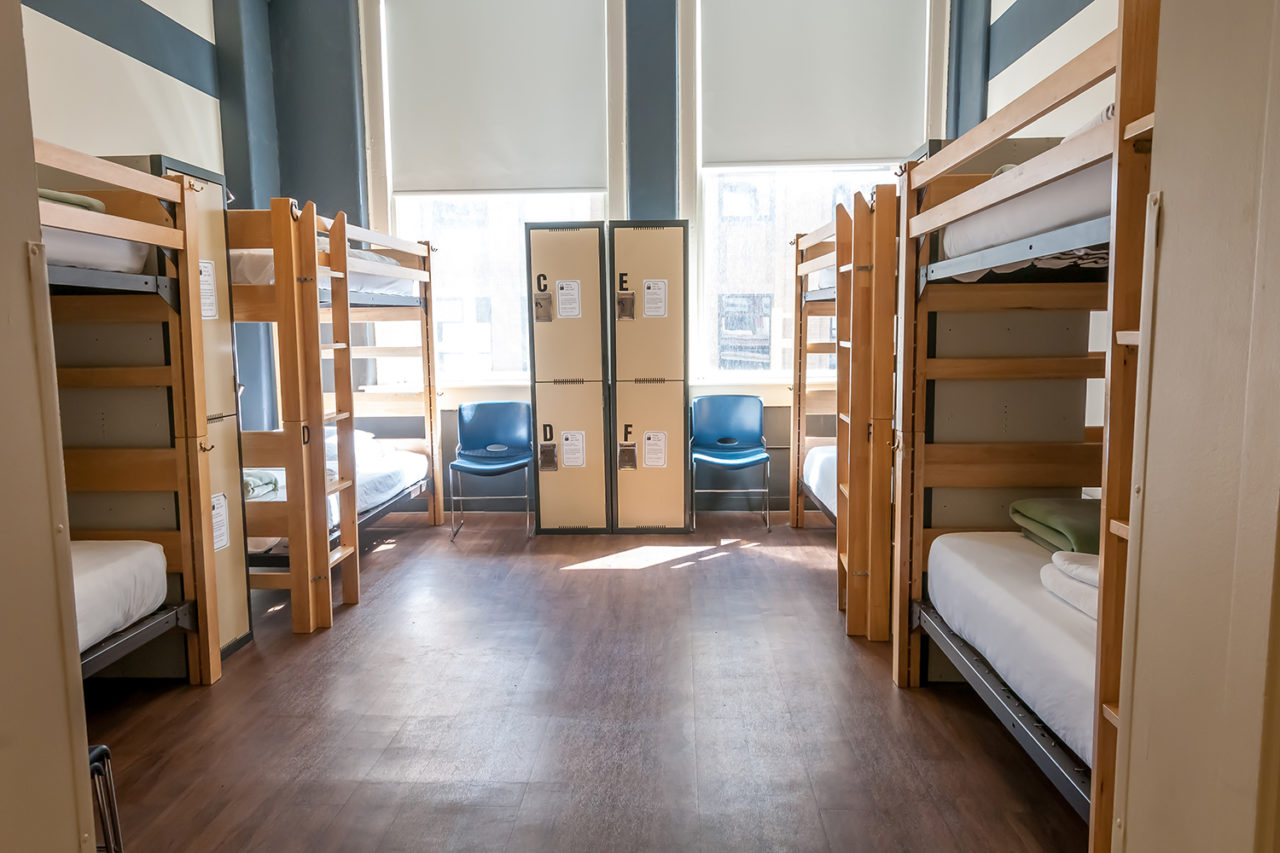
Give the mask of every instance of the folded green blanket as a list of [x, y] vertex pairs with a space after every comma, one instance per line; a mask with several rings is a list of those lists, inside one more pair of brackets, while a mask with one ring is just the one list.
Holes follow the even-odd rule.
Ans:
[[102, 213], [106, 210], [104, 203], [97, 199], [82, 195], [72, 193], [40, 188], [37, 193], [39, 198], [61, 204], [78, 207], [95, 212]]
[[272, 471], [261, 469], [247, 469], [242, 472], [244, 496], [247, 500], [262, 500], [277, 492], [280, 484], [278, 476]]
[[1010, 505], [1010, 515], [1013, 521], [1022, 528], [1026, 536], [1052, 551], [1071, 551], [1096, 555], [1099, 551], [1100, 531], [1100, 501], [1096, 499], [1072, 498], [1030, 498], [1016, 501]]

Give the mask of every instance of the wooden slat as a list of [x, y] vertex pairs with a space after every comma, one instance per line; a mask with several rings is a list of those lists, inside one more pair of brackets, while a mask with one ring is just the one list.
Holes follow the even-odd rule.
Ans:
[[430, 252], [429, 246], [374, 231], [362, 227], [346, 224], [346, 235], [348, 240], [361, 242], [376, 246], [399, 251], [420, 257], [428, 257]]
[[[421, 358], [421, 346], [404, 346], [400, 347], [384, 346], [352, 346], [350, 350], [352, 359], [387, 358]], [[332, 350], [322, 350], [321, 358], [333, 358]]]
[[1019, 487], [1095, 487], [1101, 483], [1102, 449], [1101, 444], [1081, 442], [1077, 443], [1002, 443], [926, 444], [924, 449], [922, 482], [924, 487], [967, 487], [980, 488]]
[[1114, 151], [1114, 131], [1110, 123], [1104, 123], [1076, 137], [1069, 139], [1014, 168], [913, 217], [909, 224], [909, 237], [916, 238], [928, 234], [962, 218], [1028, 192], [1067, 175], [1072, 174], [1107, 159]]
[[952, 312], [980, 312], [1006, 310], [1105, 310], [1107, 306], [1107, 282], [1092, 282], [987, 284], [929, 284], [921, 299], [927, 311]]
[[185, 468], [183, 455], [179, 450], [168, 448], [150, 449], [130, 449], [66, 448], [64, 454], [67, 490], [71, 492], [165, 492], [181, 490]]
[[163, 387], [171, 386], [174, 381], [174, 371], [169, 365], [155, 366], [127, 367], [65, 367], [57, 369], [57, 379], [59, 387], [94, 388]]
[[122, 188], [146, 194], [170, 202], [178, 202], [181, 197], [181, 185], [176, 181], [156, 176], [107, 160], [55, 144], [46, 140], [34, 139], [35, 160], [37, 164]]
[[251, 589], [260, 590], [290, 590], [292, 586], [292, 574], [288, 571], [262, 571], [254, 570], [249, 573], [249, 585]]
[[[350, 323], [397, 322], [419, 322], [424, 313], [422, 308], [415, 306], [394, 306], [372, 307], [350, 306]], [[319, 308], [320, 323], [332, 323], [332, 308]]]
[[830, 253], [818, 258], [800, 263], [796, 269], [798, 276], [806, 276], [819, 271], [835, 267], [835, 257], [834, 253]]
[[94, 211], [44, 200], [39, 201], [40, 223], [45, 226], [139, 242], [175, 249], [183, 249], [185, 244], [184, 234], [180, 230], [124, 217]]
[[1124, 139], [1128, 141], [1141, 138], [1150, 138], [1153, 134], [1155, 123], [1155, 114], [1152, 112], [1126, 125], [1124, 132]]
[[232, 296], [234, 319], [239, 322], [276, 322], [281, 312], [275, 285], [232, 284]]
[[810, 342], [805, 345], [805, 352], [808, 354], [835, 354], [837, 345], [833, 340], [827, 342]]
[[113, 541], [145, 541], [157, 543], [164, 549], [166, 558], [166, 572], [173, 574], [182, 574], [184, 561], [182, 535], [178, 530], [126, 529], [105, 529], [71, 528], [70, 535], [71, 540], [84, 541], [102, 540]]
[[826, 223], [813, 231], [799, 237], [796, 242], [797, 249], [803, 251], [820, 243], [829, 241], [834, 237], [836, 230], [836, 222], [833, 220]]
[[289, 515], [291, 501], [269, 500], [254, 500], [245, 502], [245, 513], [246, 535], [253, 537], [287, 537], [289, 533]]
[[1045, 379], [1065, 379], [1100, 378], [1105, 375], [1105, 354], [1091, 354], [1087, 356], [1061, 357], [971, 358], [929, 358], [925, 360], [924, 371], [927, 378], [933, 380]]
[[805, 317], [834, 317], [836, 314], [836, 305], [834, 300], [824, 300], [820, 301], [805, 302], [802, 309]]
[[395, 278], [425, 282], [430, 280], [430, 273], [424, 270], [370, 261], [357, 258], [350, 258], [347, 262], [347, 271], [351, 274], [360, 274], [385, 278]]
[[271, 212], [267, 210], [228, 210], [226, 214], [228, 237], [228, 248], [235, 249], [273, 248], [272, 239]]
[[[423, 417], [424, 409], [424, 397], [422, 393], [356, 392], [353, 396], [354, 415], [358, 418], [367, 417]], [[334, 398], [332, 394], [325, 394], [326, 406], [334, 405]]]
[[1119, 35], [1113, 31], [958, 139], [916, 167], [911, 177], [911, 189], [917, 189], [1000, 143], [1014, 133], [1030, 124], [1114, 73], [1116, 67], [1119, 45]]
[[289, 451], [288, 439], [283, 431], [243, 431], [241, 435], [242, 465], [249, 468], [266, 467], [284, 467]]
[[55, 295], [50, 297], [52, 316], [55, 323], [122, 323], [171, 322], [178, 316], [163, 299], [154, 294], [95, 294], [91, 295]]
[[808, 414], [830, 414], [836, 412], [836, 391], [832, 389], [821, 389], [813, 390], [805, 389], [805, 409]]

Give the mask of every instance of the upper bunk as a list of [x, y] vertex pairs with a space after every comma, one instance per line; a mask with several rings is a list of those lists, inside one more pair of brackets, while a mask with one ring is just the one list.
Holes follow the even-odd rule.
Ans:
[[1013, 135], [1116, 74], [1119, 52], [1119, 34], [1113, 31], [976, 127], [923, 160], [908, 164], [904, 179], [907, 190], [920, 193], [920, 209], [906, 221], [906, 237], [924, 242], [916, 286], [921, 293], [929, 282], [1022, 281], [1106, 281], [1112, 228], [1114, 154], [1121, 143], [1149, 144], [1153, 114], [1119, 128], [1111, 106], [1072, 133], [1021, 162], [980, 174], [964, 174], [962, 167], [993, 156], [1015, 143]]
[[176, 255], [185, 248], [184, 230], [177, 220], [184, 190], [179, 181], [154, 175], [36, 138], [34, 146], [40, 189], [39, 209], [49, 282], [55, 293], [77, 294], [100, 293], [138, 293], [159, 295], [176, 313], [180, 308], [180, 290]]

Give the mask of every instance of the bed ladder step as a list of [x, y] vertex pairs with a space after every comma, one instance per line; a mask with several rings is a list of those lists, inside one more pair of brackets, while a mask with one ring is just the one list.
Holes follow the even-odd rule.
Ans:
[[333, 568], [356, 552], [352, 545], [342, 545], [329, 552], [329, 558], [328, 562], [329, 568]]
[[1118, 703], [1102, 703], [1101, 708], [1103, 717], [1114, 726], [1119, 727], [1119, 708]]
[[332, 495], [338, 493], [353, 485], [353, 481], [349, 479], [340, 479], [327, 484], [326, 495]]
[[1128, 540], [1130, 531], [1129, 525], [1127, 521], [1112, 519], [1109, 523], [1109, 529], [1111, 533], [1122, 539]]
[[814, 342], [806, 344], [805, 348], [806, 354], [834, 354], [836, 351], [836, 342]]
[[351, 417], [351, 413], [344, 411], [332, 411], [330, 412], [326, 412], [323, 417], [323, 423], [328, 424], [335, 423], [342, 420], [345, 420]]
[[332, 357], [327, 355], [332, 353], [337, 350], [345, 350], [348, 348], [346, 343], [336, 342], [333, 343], [321, 344], [322, 357]]
[[1141, 336], [1139, 331], [1116, 331], [1116, 343], [1121, 346], [1126, 346], [1135, 347], [1139, 346]]

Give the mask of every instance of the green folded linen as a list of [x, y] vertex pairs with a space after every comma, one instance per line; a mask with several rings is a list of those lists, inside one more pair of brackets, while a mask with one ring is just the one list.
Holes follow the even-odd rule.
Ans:
[[106, 209], [105, 204], [99, 200], [84, 195], [47, 189], [38, 188], [38, 198], [60, 204], [77, 207], [99, 213], [104, 213]]
[[1070, 551], [1095, 555], [1099, 552], [1100, 532], [1100, 501], [1096, 499], [1074, 498], [1029, 498], [1012, 502], [1010, 506], [1010, 517], [1023, 530], [1024, 535], [1051, 551]]
[[264, 500], [279, 490], [280, 482], [276, 473], [266, 469], [247, 469], [242, 472], [244, 495], [247, 500]]

